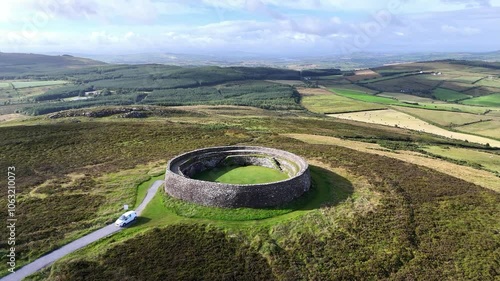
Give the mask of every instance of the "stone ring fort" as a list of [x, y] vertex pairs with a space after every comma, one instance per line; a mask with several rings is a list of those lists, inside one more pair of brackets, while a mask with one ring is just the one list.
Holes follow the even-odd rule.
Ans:
[[[168, 162], [165, 178], [165, 190], [170, 196], [203, 205], [229, 208], [242, 207], [251, 207], [255, 208], [277, 206], [282, 205], [299, 197], [309, 190], [311, 184], [311, 180], [307, 162], [302, 158], [289, 152], [270, 148], [251, 146], [226, 146], [200, 149], [179, 155]], [[287, 179], [273, 182], [257, 184], [230, 184], [192, 179], [196, 174], [216, 167], [227, 166], [250, 166], [248, 165], [260, 166], [275, 169], [288, 175]]]

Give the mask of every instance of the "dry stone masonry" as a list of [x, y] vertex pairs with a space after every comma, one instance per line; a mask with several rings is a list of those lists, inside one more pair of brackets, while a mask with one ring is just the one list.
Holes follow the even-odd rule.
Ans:
[[[212, 206], [232, 208], [239, 207], [252, 207], [256, 208], [278, 206], [291, 201], [299, 197], [310, 188], [311, 182], [308, 164], [304, 159], [294, 154], [281, 150], [263, 147], [247, 146], [228, 146], [224, 147], [215, 147], [196, 150], [178, 156], [168, 161], [165, 179], [165, 191], [170, 195], [176, 198], [208, 206]], [[261, 184], [249, 184], [243, 185], [212, 182], [194, 179], [190, 178], [199, 173], [221, 165], [256, 165], [276, 169], [288, 174], [290, 178], [280, 181]]]

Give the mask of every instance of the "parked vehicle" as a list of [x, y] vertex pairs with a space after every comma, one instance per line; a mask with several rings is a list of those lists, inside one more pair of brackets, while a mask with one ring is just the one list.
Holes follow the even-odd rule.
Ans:
[[118, 220], [116, 220], [115, 225], [121, 227], [125, 226], [126, 225], [135, 220], [136, 220], [137, 216], [137, 213], [134, 211], [129, 211], [120, 216]]

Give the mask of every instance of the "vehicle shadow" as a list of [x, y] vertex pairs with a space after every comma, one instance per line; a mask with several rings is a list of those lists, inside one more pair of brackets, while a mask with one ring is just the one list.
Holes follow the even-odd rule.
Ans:
[[125, 227], [127, 228], [139, 226], [148, 223], [150, 220], [151, 222], [151, 219], [146, 217], [138, 216], [136, 220]]

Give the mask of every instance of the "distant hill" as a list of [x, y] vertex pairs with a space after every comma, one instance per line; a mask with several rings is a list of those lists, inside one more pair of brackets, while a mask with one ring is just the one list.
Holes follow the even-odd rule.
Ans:
[[106, 63], [99, 61], [67, 55], [53, 56], [36, 54], [14, 53], [4, 53], [0, 52], [0, 77], [7, 78], [14, 78], [22, 76], [28, 76], [31, 74], [35, 74], [39, 75], [47, 72], [51, 72], [60, 70], [75, 69], [92, 66], [96, 66], [105, 65]]
[[258, 54], [242, 53], [218, 54], [196, 54], [154, 53], [97, 55], [89, 54], [76, 54], [80, 56], [104, 61], [109, 63], [128, 64], [147, 64], [154, 63], [183, 66], [189, 65], [242, 66], [261, 66], [298, 69], [317, 68], [340, 68], [344, 70], [363, 68], [376, 67], [388, 64], [411, 62], [453, 59], [458, 60], [478, 60], [492, 62], [496, 62], [500, 61], [500, 51], [494, 51], [492, 52], [432, 52], [406, 53], [402, 54], [392, 53], [379, 53], [361, 52], [349, 54], [335, 54], [315, 56], [308, 55], [304, 56], [281, 57], [263, 56]]

